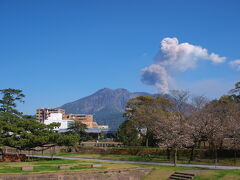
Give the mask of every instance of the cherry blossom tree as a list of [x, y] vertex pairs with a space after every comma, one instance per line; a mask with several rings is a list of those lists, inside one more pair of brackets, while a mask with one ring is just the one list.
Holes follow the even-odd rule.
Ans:
[[192, 146], [193, 142], [190, 134], [189, 131], [190, 126], [185, 122], [182, 121], [182, 116], [178, 113], [171, 113], [167, 115], [166, 114], [165, 118], [157, 119], [154, 125], [153, 130], [156, 137], [159, 141], [159, 146], [162, 147], [170, 148], [170, 149], [174, 150], [174, 164], [176, 167], [177, 161], [177, 153], [179, 148], [183, 148], [185, 147]]

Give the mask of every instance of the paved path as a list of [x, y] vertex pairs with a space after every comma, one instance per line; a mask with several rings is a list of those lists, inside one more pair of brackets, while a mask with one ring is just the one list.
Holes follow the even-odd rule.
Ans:
[[[65, 159], [76, 160], [91, 161], [108, 162], [126, 163], [133, 164], [138, 164], [155, 165], [161, 165], [174, 166], [174, 164], [172, 163], [168, 163], [152, 162], [138, 161], [134, 161], [116, 160], [103, 159], [85, 158], [75, 157], [57, 156], [53, 156], [54, 159]], [[224, 169], [224, 170], [239, 169], [240, 171], [240, 167], [238, 166], [219, 166], [209, 165], [191, 164], [177, 164], [177, 166], [186, 167], [196, 167], [200, 168], [217, 169]], [[29, 157], [46, 158], [52, 158], [52, 156], [36, 155], [28, 155]]]

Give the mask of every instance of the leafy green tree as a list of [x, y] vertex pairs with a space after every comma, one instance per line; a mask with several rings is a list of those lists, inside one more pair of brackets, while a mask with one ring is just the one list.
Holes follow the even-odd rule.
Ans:
[[[191, 137], [189, 133], [189, 128], [183, 114], [185, 112], [182, 106], [185, 106], [186, 98], [189, 93], [178, 93], [180, 98], [176, 97], [176, 102], [171, 102], [166, 98], [160, 96], [155, 98], [153, 97], [138, 97], [133, 99], [128, 102], [126, 111], [125, 115], [129, 120], [132, 124], [133, 127], [141, 132], [141, 137], [148, 139], [151, 137], [148, 135], [150, 131], [153, 135], [153, 138], [157, 140], [158, 145], [161, 147], [165, 147], [169, 150], [174, 150], [175, 154], [174, 161], [175, 165], [176, 165], [178, 149], [192, 145], [192, 141]], [[146, 143], [147, 145], [149, 140], [147, 140]], [[123, 138], [125, 134], [123, 132]]]
[[32, 150], [37, 147], [46, 148], [57, 145], [64, 145], [68, 146], [72, 145], [77, 142], [78, 138], [76, 135], [67, 135], [56, 133], [53, 129], [60, 125], [57, 123], [53, 123], [49, 125], [47, 125], [40, 123], [35, 120], [31, 119], [32, 120], [20, 118], [12, 115], [11, 119], [6, 121], [5, 117], [1, 117], [0, 122], [2, 129], [1, 133], [0, 140], [4, 146], [8, 146], [20, 150]]
[[140, 96], [130, 100], [127, 104], [126, 109], [124, 116], [129, 120], [131, 120], [136, 129], [138, 129], [141, 136], [145, 142], [145, 145], [148, 146], [150, 141], [151, 142], [156, 142], [156, 139], [152, 139], [155, 137], [152, 133], [152, 130], [156, 123], [157, 119], [162, 118], [168, 115], [173, 109], [173, 105], [168, 99], [158, 96], [160, 97], [153, 98], [155, 97], [144, 96]]
[[79, 141], [79, 137], [78, 134], [60, 134], [56, 142], [57, 145], [62, 146], [73, 146]]
[[133, 121], [129, 120], [125, 120], [120, 126], [117, 132], [117, 139], [125, 145], [130, 146], [137, 146], [141, 145], [142, 141], [142, 137], [141, 137], [139, 132], [135, 126]]
[[79, 143], [83, 141], [89, 140], [87, 139], [89, 138], [88, 135], [86, 131], [87, 127], [85, 124], [84, 124], [78, 121], [73, 121], [75, 122], [71, 123], [68, 129], [69, 130], [68, 132], [72, 134], [73, 133], [77, 134], [78, 135], [78, 139]]
[[0, 101], [0, 112], [9, 112], [14, 113], [19, 115], [20, 113], [15, 109], [17, 105], [16, 103], [18, 102], [22, 103], [24, 102], [23, 98], [26, 96], [22, 93], [22, 90], [7, 88], [9, 89], [1, 89], [0, 92], [2, 95], [2, 99]]
[[13, 89], [5, 89], [1, 91], [3, 96], [0, 102], [0, 108], [1, 106], [0, 115], [0, 146], [7, 146], [15, 148], [19, 150], [32, 150], [37, 147], [48, 148], [52, 146], [59, 145], [65, 145], [69, 146], [75, 144], [78, 140], [78, 136], [73, 134], [69, 135], [64, 134], [60, 134], [54, 131], [54, 128], [59, 126], [59, 123], [54, 123], [47, 125], [40, 123], [35, 120], [30, 116], [23, 115], [16, 109], [16, 101], [23, 102], [23, 97], [25, 97], [21, 90]]

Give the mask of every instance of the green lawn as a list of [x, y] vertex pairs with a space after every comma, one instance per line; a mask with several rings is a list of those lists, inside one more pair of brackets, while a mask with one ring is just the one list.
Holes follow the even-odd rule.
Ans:
[[146, 176], [141, 180], [154, 180], [158, 179], [159, 180], [165, 180], [172, 174], [177, 171], [178, 172], [188, 172], [195, 173], [196, 175], [194, 179], [195, 180], [240, 180], [240, 170], [210, 170], [197, 168], [181, 167], [160, 166], [155, 165], [139, 165], [142, 167], [151, 167], [152, 169], [152, 171]]
[[[39, 173], [60, 172], [65, 171], [69, 172], [78, 171], [90, 171], [88, 172], [97, 171], [114, 170], [136, 168], [151, 168], [152, 170], [149, 175], [148, 175], [141, 180], [163, 180], [167, 179], [170, 175], [176, 171], [198, 171], [198, 176], [194, 179], [199, 180], [216, 180], [220, 179], [225, 180], [240, 180], [240, 170], [209, 170], [198, 168], [181, 167], [163, 166], [154, 165], [132, 164], [121, 163], [109, 162], [101, 162], [102, 166], [101, 168], [91, 168], [91, 164], [100, 162], [88, 161], [71, 160], [57, 159], [53, 160], [35, 159], [30, 160], [32, 161], [24, 162], [0, 162], [0, 174], [20, 174]], [[23, 172], [20, 168], [24, 166], [34, 166], [33, 171], [27, 172]], [[57, 167], [60, 165], [69, 165], [71, 168], [67, 170], [61, 170]]]
[[[107, 166], [104, 166], [100, 168], [91, 168], [91, 162], [87, 162], [74, 160], [57, 160], [59, 159], [53, 160], [40, 160], [34, 159], [34, 160], [26, 162], [0, 162], [0, 174], [24, 173], [44, 172], [61, 171], [68, 171], [88, 169], [90, 170], [97, 169], [107, 169]], [[24, 166], [33, 166], [33, 171], [23, 171], [20, 169]], [[62, 170], [57, 167], [60, 165], [69, 165], [70, 167], [70, 169]]]
[[[147, 156], [129, 155], [125, 155], [107, 154], [88, 154], [70, 153], [60, 153], [55, 155], [60, 156], [78, 157], [85, 158], [97, 158], [101, 159], [120, 160], [139, 161], [143, 161], [162, 162], [171, 162], [172, 164], [172, 161], [169, 161], [166, 156]], [[192, 161], [189, 163], [194, 164], [208, 164], [212, 165], [214, 164], [214, 160], [212, 159], [197, 159], [194, 161]], [[220, 159], [218, 165], [234, 166], [234, 159], [228, 158], [224, 158], [226, 159]], [[188, 158], [180, 158], [178, 161], [178, 163], [188, 164], [189, 162], [189, 161]], [[240, 166], [240, 160], [238, 157], [236, 165], [239, 166]]]
[[[201, 170], [190, 170], [190, 171], [194, 173], [196, 171], [197, 173], [197, 174], [194, 179], [195, 180], [240, 180], [240, 172], [236, 170], [207, 170], [209, 171], [202, 170], [202, 173]], [[155, 167], [149, 174], [142, 179], [143, 180], [157, 180], [155, 179], [161, 180], [165, 180], [172, 174], [176, 171], [187, 171], [183, 169], [175, 169], [171, 167], [165, 167], [167, 168], [159, 167]]]
[[[135, 168], [139, 168], [140, 166], [136, 164], [118, 163], [110, 162], [106, 162], [86, 161], [75, 160], [55, 159], [54, 160], [48, 159], [39, 159], [35, 158], [25, 162], [0, 162], [0, 175], [3, 174], [8, 174], [23, 173], [25, 174], [43, 172], [50, 172], [75, 171], [80, 171], [84, 170], [84, 172], [87, 171], [93, 171], [112, 170], [126, 169]], [[24, 166], [33, 166], [33, 171], [23, 171], [20, 169]], [[70, 166], [70, 169], [67, 169], [63, 170], [58, 168], [59, 165], [66, 165]], [[94, 164], [100, 164], [98, 163], [102, 164], [102, 167], [98, 168], [92, 168], [91, 165]]]
[[240, 180], [240, 170], [214, 170], [216, 171], [211, 171], [197, 175], [195, 179], [198, 180]]

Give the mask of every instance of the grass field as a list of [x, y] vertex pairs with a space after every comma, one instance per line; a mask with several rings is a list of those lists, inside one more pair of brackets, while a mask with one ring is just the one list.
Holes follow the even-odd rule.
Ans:
[[[206, 170], [197, 168], [175, 167], [166, 166], [144, 165], [137, 165], [140, 167], [151, 167], [152, 169], [151, 173], [142, 180], [154, 180], [156, 179], [163, 180], [167, 179], [170, 175], [176, 171], [197, 171], [197, 176], [194, 178], [197, 180], [240, 180], [240, 170]], [[65, 156], [77, 157], [88, 158], [99, 158], [103, 159], [120, 160], [141, 161], [147, 161], [164, 162], [168, 162], [168, 160], [164, 157], [155, 156], [149, 157], [140, 156], [126, 155], [103, 154], [88, 154], [68, 153], [61, 153], [56, 155]], [[233, 159], [221, 159], [219, 163], [219, 165], [233, 165]], [[201, 160], [191, 162], [191, 163], [202, 164], [213, 164], [213, 161], [210, 159], [207, 159], [199, 161]], [[188, 163], [188, 161], [186, 160], [179, 160], [178, 163]], [[237, 160], [237, 165], [240, 165], [240, 159]]]
[[[97, 170], [109, 170], [120, 169], [131, 168], [135, 168], [139, 167], [139, 166], [128, 164], [107, 163], [101, 163], [103, 167], [97, 168], [93, 168], [92, 169], [91, 164], [96, 164], [100, 162], [96, 162], [92, 161], [92, 162], [87, 161], [69, 160], [57, 159], [53, 160], [45, 159], [47, 160], [39, 159], [32, 159], [32, 161], [24, 162], [0, 162], [0, 174], [4, 174], [23, 173], [36, 173], [40, 172], [69, 171], [73, 171], [90, 170], [88, 171]], [[20, 169], [24, 166], [33, 166], [33, 171], [23, 171]], [[69, 165], [70, 169], [63, 170], [58, 168], [59, 165]]]
[[[57, 171], [61, 171], [58, 167], [58, 166], [63, 164], [65, 165], [69, 165], [72, 167], [66, 171], [74, 170], [89, 169], [91, 168], [90, 165], [89, 165], [85, 163], [80, 163], [79, 161], [71, 160], [52, 160], [54, 161], [46, 160], [36, 160], [32, 162], [1, 162], [0, 165], [0, 174], [11, 173], [27, 173], [38, 172]], [[30, 171], [24, 172], [20, 169], [24, 166], [33, 166], [33, 171]]]
[[240, 171], [238, 170], [214, 170], [216, 171], [211, 171], [202, 173], [195, 177], [197, 178], [194, 179], [199, 180], [240, 180]]
[[[52, 160], [48, 159], [31, 159], [31, 161], [25, 162], [0, 162], [0, 174], [20, 174], [39, 173], [43, 173], [60, 172], [64, 171], [69, 172], [84, 171], [84, 172], [88, 171], [89, 172], [98, 171], [115, 170], [135, 168], [152, 168], [151, 172], [145, 177], [141, 180], [163, 180], [167, 179], [170, 175], [176, 171], [186, 171], [197, 172], [196, 180], [240, 180], [240, 170], [209, 170], [198, 168], [182, 167], [162, 166], [154, 165], [132, 164], [121, 163], [109, 162], [101, 162], [102, 166], [101, 168], [91, 168], [91, 164], [100, 162], [88, 161], [71, 160], [57, 159]], [[24, 166], [34, 166], [33, 171], [23, 172], [20, 168]], [[57, 167], [60, 165], [68, 165], [72, 168], [66, 170], [62, 170]], [[97, 158], [98, 156], [96, 155], [91, 158]], [[114, 156], [114, 158], [119, 158], [119, 156]], [[84, 156], [85, 157], [88, 155]]]
[[[147, 156], [129, 155], [125, 155], [107, 154], [88, 154], [70, 153], [60, 153], [55, 155], [62, 156], [76, 157], [87, 158], [97, 158], [101, 159], [120, 160], [137, 161], [162, 162], [171, 162], [173, 161], [169, 161], [166, 156]], [[214, 164], [214, 160], [212, 159], [197, 159], [194, 161], [192, 161], [189, 163], [194, 164], [208, 164], [212, 165]], [[226, 159], [220, 159], [218, 165], [234, 166], [234, 159], [228, 158], [229, 159], [225, 158]], [[189, 162], [189, 160], [187, 159], [182, 158], [178, 160], [178, 163], [188, 164]], [[240, 160], [238, 157], [236, 164], [238, 166], [240, 166]]]
[[[240, 180], [240, 174], [239, 170], [190, 170], [190, 172], [197, 172], [197, 176], [193, 179], [196, 180]], [[143, 180], [154, 180], [158, 179], [159, 180], [165, 180], [172, 174], [176, 171], [184, 171], [186, 170], [176, 169], [175, 169], [171, 167], [164, 168], [162, 167], [154, 167], [150, 174], [143, 178]]]
[[[129, 164], [122, 163], [106, 162], [102, 162], [102, 168], [91, 168], [91, 164], [96, 163], [100, 163], [98, 162], [90, 161], [68, 160], [58, 159], [52, 160], [36, 159], [32, 159], [32, 161], [26, 162], [0, 162], [0, 174], [23, 174], [36, 173], [59, 172], [65, 171], [69, 172], [84, 171], [84, 172], [89, 171], [89, 172], [94, 171], [117, 170], [121, 169], [140, 168], [151, 168], [152, 170], [146, 177], [141, 180], [163, 180], [167, 179], [170, 175], [176, 171], [188, 171], [197, 172], [198, 174], [195, 179], [198, 180], [240, 180], [240, 170], [209, 170], [197, 168], [182, 167], [160, 166], [155, 165]], [[23, 172], [20, 168], [24, 166], [34, 166], [33, 171]], [[71, 168], [67, 170], [61, 170], [57, 167], [60, 165], [69, 165]]]
[[146, 176], [141, 180], [165, 180], [172, 174], [177, 171], [178, 172], [190, 172], [196, 174], [194, 180], [240, 180], [240, 170], [212, 170], [196, 168], [180, 167], [161, 166], [153, 165], [139, 165], [142, 167], [151, 167], [152, 169], [152, 171]]

